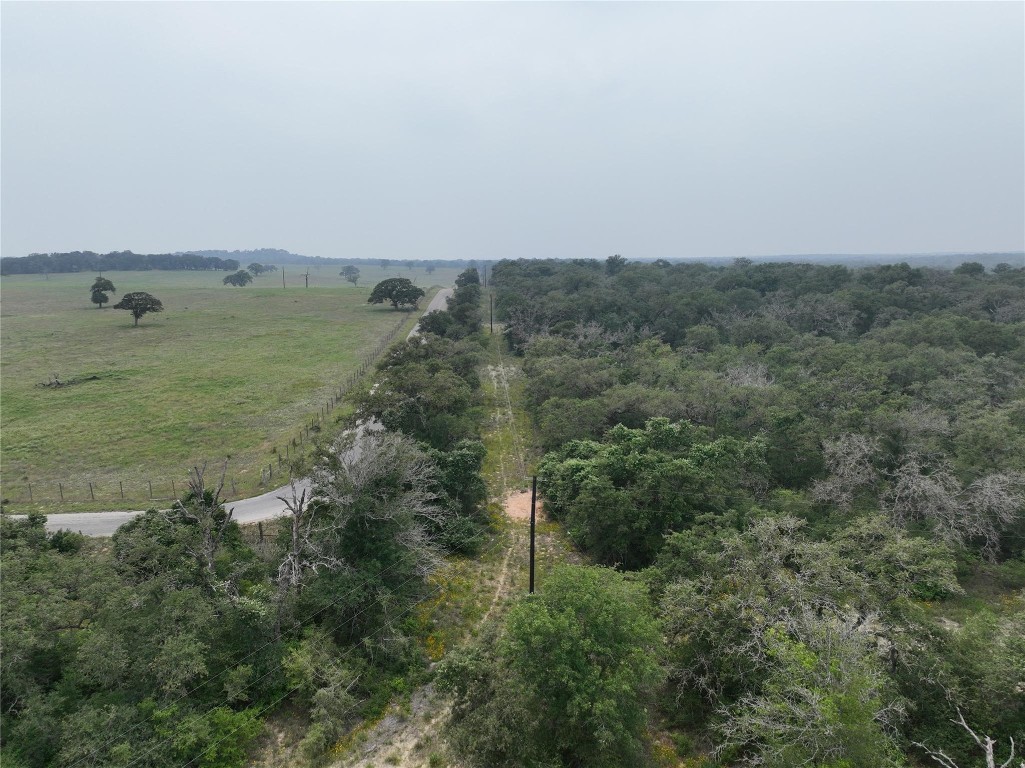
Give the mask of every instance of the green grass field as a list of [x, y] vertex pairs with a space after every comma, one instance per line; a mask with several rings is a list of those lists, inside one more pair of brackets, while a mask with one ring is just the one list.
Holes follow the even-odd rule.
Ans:
[[[112, 304], [128, 291], [147, 291], [163, 301], [165, 312], [144, 316], [136, 329], [129, 313], [106, 306], [100, 310], [88, 300], [93, 274], [8, 276], [0, 284], [0, 482], [10, 510], [23, 511], [29, 482], [36, 502], [56, 500], [62, 482], [66, 499], [89, 500], [88, 482], [94, 483], [96, 499], [118, 499], [122, 482], [128, 499], [147, 498], [150, 480], [156, 495], [169, 495], [169, 480], [182, 484], [190, 467], [207, 461], [212, 468], [230, 456], [229, 475], [235, 478], [240, 496], [258, 489], [262, 467], [277, 460], [272, 451], [296, 435], [366, 355], [404, 317], [411, 328], [415, 315], [365, 303], [373, 284], [384, 277], [407, 276], [422, 287], [452, 284], [458, 271], [440, 269], [430, 276], [421, 269], [361, 267], [361, 285], [354, 287], [329, 268], [310, 269], [309, 288], [304, 288], [303, 267], [285, 266], [287, 287], [283, 290], [281, 272], [263, 276], [244, 289], [222, 286], [222, 272], [105, 272], [118, 288]], [[69, 386], [42, 387], [55, 374]]]

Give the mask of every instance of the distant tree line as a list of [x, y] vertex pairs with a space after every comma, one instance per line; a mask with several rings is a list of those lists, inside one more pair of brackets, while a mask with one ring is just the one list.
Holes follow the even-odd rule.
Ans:
[[394, 259], [374, 257], [332, 257], [310, 256], [294, 253], [281, 249], [266, 248], [249, 250], [198, 250], [188, 252], [197, 255], [227, 259], [234, 259], [242, 263], [249, 261], [271, 262], [287, 264], [320, 265], [339, 268], [345, 265], [377, 266], [384, 269], [424, 267], [429, 274], [437, 268], [476, 268], [480, 265], [495, 263], [469, 259]]
[[234, 271], [239, 269], [239, 261], [235, 259], [204, 256], [195, 254], [138, 254], [128, 251], [99, 254], [89, 251], [68, 253], [34, 254], [24, 257], [5, 257], [0, 260], [0, 275], [118, 271], [181, 270], [204, 271]]

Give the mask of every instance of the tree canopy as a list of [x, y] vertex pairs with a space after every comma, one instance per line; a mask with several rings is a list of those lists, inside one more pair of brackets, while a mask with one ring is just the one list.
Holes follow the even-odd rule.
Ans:
[[116, 289], [112, 281], [99, 275], [95, 280], [90, 289], [91, 293], [91, 301], [101, 308], [103, 304], [109, 301], [108, 293], [116, 293]]
[[105, 292], [116, 293], [116, 288], [112, 281], [99, 275], [95, 280], [91, 287], [90, 291], [103, 291]]
[[150, 294], [145, 292], [131, 292], [124, 295], [121, 301], [114, 305], [113, 308], [124, 310], [131, 312], [134, 320], [134, 325], [137, 326], [139, 319], [146, 314], [160, 312], [164, 309], [161, 301]]
[[486, 633], [477, 643], [445, 660], [440, 676], [441, 686], [455, 695], [453, 710], [454, 740], [458, 748], [474, 756], [481, 766], [616, 766], [644, 764], [645, 703], [662, 676], [654, 654], [660, 636], [643, 588], [610, 569], [562, 565], [547, 576], [543, 590], [518, 600], [501, 626]]
[[425, 291], [414, 285], [408, 278], [389, 278], [376, 284], [367, 303], [380, 304], [386, 301], [391, 303], [393, 307], [397, 309], [405, 306], [416, 308], [420, 299], [425, 296]]
[[222, 282], [225, 285], [231, 285], [237, 287], [243, 287], [253, 281], [253, 276], [246, 270], [240, 270], [225, 277]]
[[689, 527], [701, 514], [716, 514], [749, 498], [765, 476], [764, 445], [758, 441], [746, 442], [727, 437], [711, 440], [705, 431], [686, 423], [671, 424], [666, 418], [648, 420], [643, 429], [634, 430], [620, 425], [609, 430], [602, 442], [574, 441], [547, 455], [538, 470], [550, 516], [563, 521], [574, 540], [601, 563], [635, 569], [652, 563], [668, 533]]
[[357, 285], [360, 278], [360, 270], [354, 266], [350, 265], [342, 268], [341, 272], [339, 273], [346, 281], [351, 282], [354, 286]]

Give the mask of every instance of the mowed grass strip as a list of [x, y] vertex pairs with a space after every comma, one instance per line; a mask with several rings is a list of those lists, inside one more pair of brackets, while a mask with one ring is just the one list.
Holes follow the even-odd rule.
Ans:
[[[88, 290], [95, 276], [87, 273], [4, 277], [0, 286], [0, 475], [4, 498], [22, 500], [31, 481], [36, 498], [56, 499], [59, 481], [73, 498], [87, 498], [90, 480], [104, 498], [112, 498], [124, 481], [129, 498], [138, 498], [146, 483], [182, 482], [190, 466], [230, 458], [229, 473], [237, 479], [240, 491], [257, 489], [261, 467], [276, 461], [271, 449], [283, 447], [399, 320], [412, 315], [365, 302], [374, 283], [387, 276], [408, 276], [422, 286], [451, 282], [458, 270], [440, 270], [429, 276], [421, 269], [365, 269], [358, 288], [344, 281], [334, 269], [311, 270], [307, 289], [302, 269], [286, 265], [287, 288], [282, 288], [280, 272], [264, 275], [244, 289], [222, 286], [222, 272], [105, 272], [118, 288], [111, 305], [129, 291], [147, 291], [163, 301], [164, 312], [144, 316], [136, 328], [129, 312], [91, 305]], [[55, 374], [68, 385], [43, 387]]]

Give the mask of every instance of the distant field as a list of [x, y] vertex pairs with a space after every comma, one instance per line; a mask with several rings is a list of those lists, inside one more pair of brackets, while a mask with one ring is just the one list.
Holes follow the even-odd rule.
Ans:
[[[129, 499], [147, 495], [149, 479], [157, 486], [174, 478], [180, 485], [191, 465], [231, 458], [229, 471], [237, 480], [240, 494], [255, 488], [275, 446], [283, 446], [404, 315], [412, 324], [413, 316], [365, 302], [373, 284], [387, 276], [407, 276], [422, 287], [452, 284], [458, 270], [442, 270], [361, 268], [363, 278], [355, 289], [332, 269], [311, 269], [308, 290], [300, 268], [286, 265], [286, 290], [280, 272], [262, 276], [245, 289], [222, 286], [222, 272], [105, 272], [118, 288], [111, 305], [128, 291], [147, 291], [163, 301], [164, 313], [146, 315], [135, 329], [130, 313], [89, 303], [92, 274], [6, 276], [0, 284], [0, 476], [3, 498], [22, 500], [31, 481], [35, 498], [57, 499], [59, 481], [70, 498], [87, 499], [90, 480], [107, 499], [124, 483]], [[80, 382], [59, 388], [41, 386], [53, 376]]]

